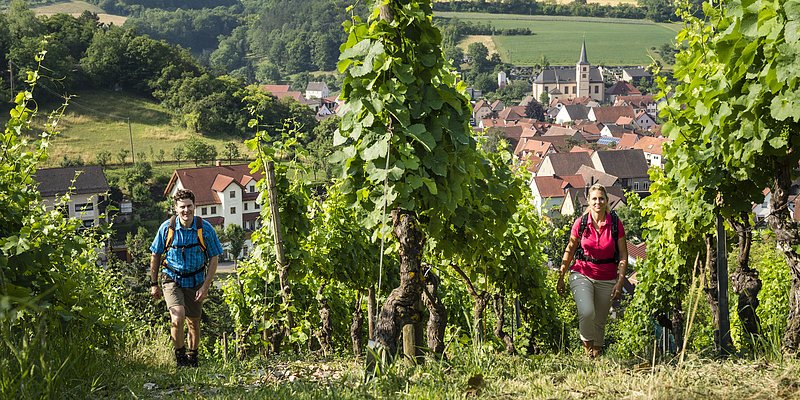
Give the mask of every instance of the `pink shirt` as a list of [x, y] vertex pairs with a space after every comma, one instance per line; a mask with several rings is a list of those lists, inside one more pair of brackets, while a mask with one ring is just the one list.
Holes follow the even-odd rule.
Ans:
[[[602, 226], [597, 230], [592, 222], [592, 217], [590, 212], [587, 225], [580, 243], [584, 251], [584, 255], [600, 260], [614, 258], [615, 248], [611, 227], [611, 218], [610, 213], [606, 213], [606, 219]], [[587, 277], [598, 280], [612, 280], [617, 278], [617, 267], [616, 263], [595, 264], [584, 260], [575, 260], [571, 269], [582, 274]], [[571, 237], [577, 237], [580, 226], [580, 222], [581, 218], [579, 216], [574, 223], [571, 232]], [[622, 221], [618, 219], [618, 237], [622, 239], [625, 235]]]

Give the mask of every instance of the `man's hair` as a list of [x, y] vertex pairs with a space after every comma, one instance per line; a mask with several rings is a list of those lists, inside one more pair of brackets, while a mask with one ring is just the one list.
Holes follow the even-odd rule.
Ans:
[[179, 189], [172, 198], [175, 203], [182, 200], [191, 200], [193, 204], [194, 202], [195, 204], [195, 197], [194, 193], [190, 190], [186, 189]]

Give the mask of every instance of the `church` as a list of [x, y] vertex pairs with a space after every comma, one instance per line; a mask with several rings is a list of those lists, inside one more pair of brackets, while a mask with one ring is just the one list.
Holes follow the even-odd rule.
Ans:
[[542, 93], [548, 93], [550, 100], [572, 99], [582, 97], [589, 97], [600, 102], [604, 100], [604, 82], [602, 74], [598, 67], [592, 67], [587, 58], [586, 46], [584, 41], [581, 49], [580, 58], [575, 67], [550, 67], [543, 70], [534, 80], [532, 86], [533, 97], [538, 100]]

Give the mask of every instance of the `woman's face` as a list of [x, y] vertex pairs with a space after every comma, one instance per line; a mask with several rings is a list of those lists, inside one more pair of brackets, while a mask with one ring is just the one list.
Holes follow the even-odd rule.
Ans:
[[598, 213], [606, 210], [607, 199], [603, 191], [599, 190], [594, 190], [589, 192], [589, 205], [592, 210]]

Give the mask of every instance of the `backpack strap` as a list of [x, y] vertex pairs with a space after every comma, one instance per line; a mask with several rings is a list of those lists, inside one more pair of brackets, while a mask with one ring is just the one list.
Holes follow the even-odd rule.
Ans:
[[614, 242], [615, 249], [614, 258], [614, 262], [617, 263], [620, 261], [620, 256], [618, 240], [619, 236], [619, 218], [616, 212], [612, 210], [610, 213], [611, 215], [611, 228], [612, 238]]

